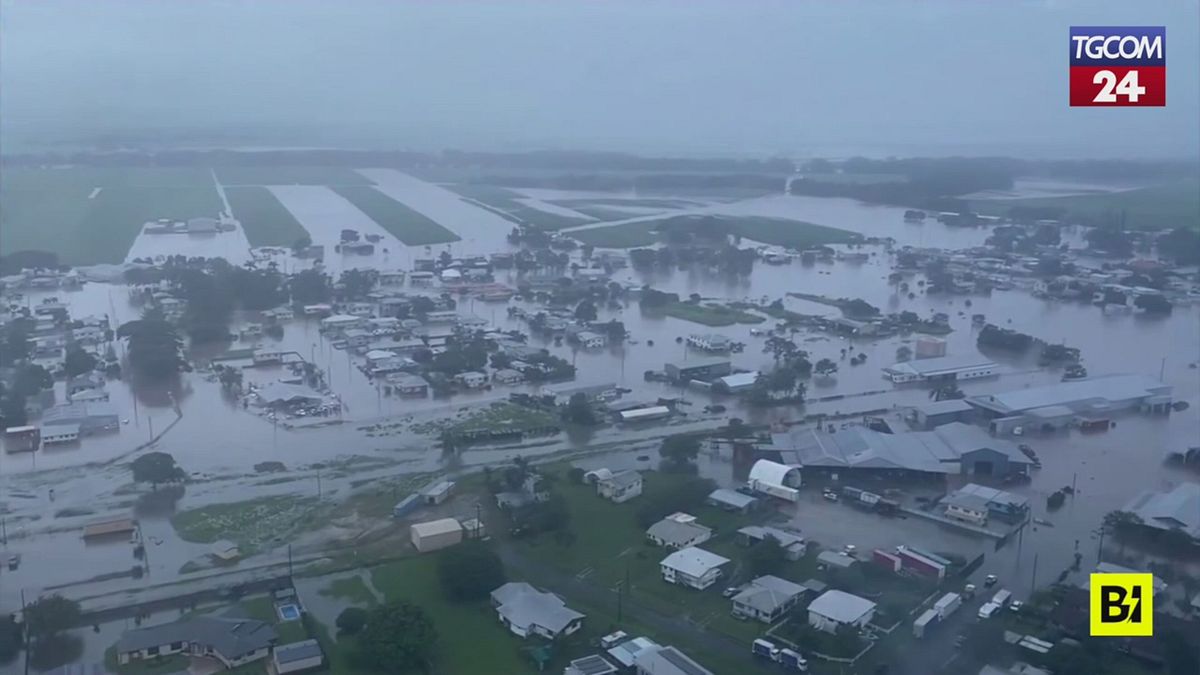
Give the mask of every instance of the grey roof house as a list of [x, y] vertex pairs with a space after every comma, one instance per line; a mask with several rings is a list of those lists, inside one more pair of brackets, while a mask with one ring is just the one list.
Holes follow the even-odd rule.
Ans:
[[668, 646], [653, 650], [646, 650], [638, 653], [634, 660], [637, 675], [715, 675], [712, 671], [708, 670], [674, 647]]
[[1159, 530], [1180, 529], [1195, 539], [1200, 539], [1200, 483], [1183, 482], [1166, 492], [1147, 491], [1140, 494], [1128, 503], [1123, 510], [1137, 514], [1142, 519], [1145, 526]]
[[656, 545], [674, 549], [681, 549], [697, 545], [706, 541], [712, 536], [712, 530], [695, 522], [694, 518], [681, 514], [674, 514], [659, 521], [648, 528], [646, 534], [648, 539]]
[[541, 591], [524, 582], [509, 582], [491, 592], [491, 599], [500, 620], [511, 632], [522, 637], [537, 635], [550, 639], [572, 634], [580, 628], [585, 615], [570, 609], [559, 597], [551, 593]]
[[804, 586], [772, 575], [765, 575], [753, 580], [732, 598], [734, 615], [753, 618], [765, 623], [771, 623], [782, 616], [797, 603], [807, 590]]
[[124, 665], [136, 660], [172, 654], [214, 657], [228, 669], [267, 657], [279, 637], [273, 627], [264, 622], [250, 619], [198, 616], [190, 619], [127, 631], [116, 644], [117, 662]]

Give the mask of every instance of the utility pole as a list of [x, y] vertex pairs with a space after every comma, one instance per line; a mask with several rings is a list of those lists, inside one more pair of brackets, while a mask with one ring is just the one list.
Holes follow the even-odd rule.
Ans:
[[2, 537], [3, 546], [7, 546], [6, 520], [4, 517], [0, 517], [0, 537]]
[[25, 646], [24, 675], [29, 675], [30, 655], [33, 649], [31, 642], [31, 638], [29, 630], [29, 622], [27, 619], [27, 608], [24, 589], [22, 588], [20, 592], [22, 612], [22, 624], [24, 628]]
[[1037, 573], [1038, 555], [1036, 552], [1033, 564], [1030, 593], [1032, 595], [1036, 590], [1036, 579]]
[[152, 417], [148, 415], [149, 435], [149, 441], [152, 442], [154, 438]]
[[318, 500], [322, 500], [322, 492], [321, 477], [319, 469], [316, 473], [316, 479], [318, 491]]
[[1102, 561], [1102, 555], [1105, 529], [1103, 526], [1099, 528], [1099, 542], [1097, 552], [1097, 565]]
[[476, 520], [476, 525], [475, 530], [474, 537], [479, 540], [482, 529], [481, 510], [481, 503], [477, 500], [475, 504]]

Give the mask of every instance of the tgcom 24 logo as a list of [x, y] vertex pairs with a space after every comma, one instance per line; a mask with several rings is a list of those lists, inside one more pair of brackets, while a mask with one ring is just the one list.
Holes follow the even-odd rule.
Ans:
[[1164, 26], [1071, 26], [1069, 36], [1070, 53], [1069, 62], [1069, 80], [1070, 106], [1141, 107], [1162, 107], [1166, 105], [1166, 32]]
[[1090, 595], [1089, 602], [1089, 633], [1093, 636], [1122, 637], [1143, 637], [1153, 635], [1154, 576], [1148, 573], [1092, 573], [1089, 580]]

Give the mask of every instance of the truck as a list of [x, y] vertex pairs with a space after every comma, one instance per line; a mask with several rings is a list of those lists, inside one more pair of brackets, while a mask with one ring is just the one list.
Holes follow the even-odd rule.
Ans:
[[957, 593], [950, 592], [945, 594], [934, 604], [933, 608], [941, 620], [945, 619], [958, 609], [962, 603], [962, 596]]
[[1012, 597], [1012, 593], [1004, 588], [995, 593], [991, 601], [992, 603], [997, 605], [1002, 608], [1007, 606]]
[[772, 642], [762, 639], [755, 639], [752, 644], [752, 654], [757, 657], [764, 658], [774, 661], [778, 661], [781, 650]]
[[935, 609], [929, 609], [924, 612], [913, 622], [913, 633], [915, 638], [922, 638], [930, 625], [936, 622], [939, 617]]
[[800, 653], [790, 649], [785, 648], [780, 650], [778, 660], [783, 669], [799, 672], [808, 672], [807, 661]]
[[898, 573], [902, 566], [902, 562], [900, 558], [894, 554], [880, 549], [874, 549], [872, 552], [872, 561], [889, 569], [894, 573]]

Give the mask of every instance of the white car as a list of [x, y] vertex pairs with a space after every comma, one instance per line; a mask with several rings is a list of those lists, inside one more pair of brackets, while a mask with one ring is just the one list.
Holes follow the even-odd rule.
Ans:
[[834, 502], [838, 502], [838, 497], [837, 493], [829, 489], [825, 489], [822, 493], [823, 498], [830, 501]]
[[992, 602], [987, 602], [978, 610], [978, 618], [984, 620], [989, 619], [999, 611], [1000, 606]]

